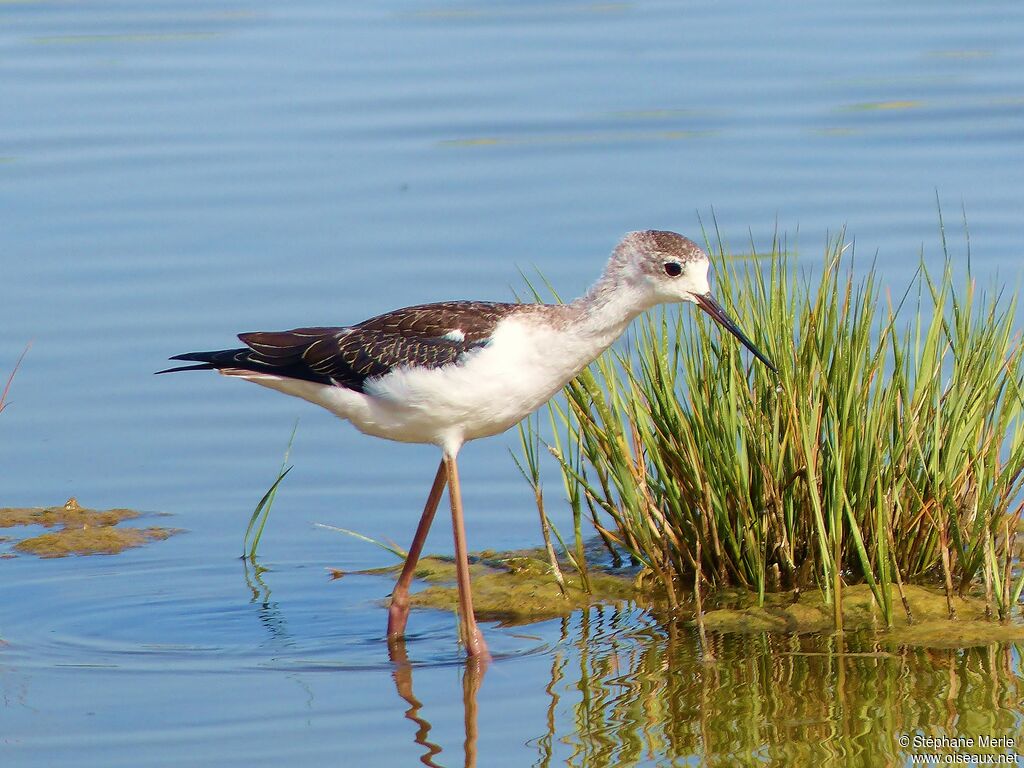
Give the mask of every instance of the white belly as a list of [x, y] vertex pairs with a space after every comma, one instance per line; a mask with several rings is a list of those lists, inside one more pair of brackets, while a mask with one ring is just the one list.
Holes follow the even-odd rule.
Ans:
[[378, 379], [367, 380], [365, 394], [338, 387], [257, 374], [245, 375], [249, 380], [316, 403], [347, 420], [364, 433], [397, 441], [436, 444], [453, 453], [466, 441], [503, 432], [543, 405], [610, 343], [617, 333], [606, 338], [574, 337], [528, 320], [509, 320], [502, 323], [489, 344], [460, 363], [438, 368], [399, 368]]

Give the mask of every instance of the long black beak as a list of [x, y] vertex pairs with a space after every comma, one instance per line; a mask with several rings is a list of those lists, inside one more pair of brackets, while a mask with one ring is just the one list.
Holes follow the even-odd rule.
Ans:
[[753, 343], [730, 317], [710, 293], [696, 296], [696, 303], [719, 324], [731, 333], [745, 346], [749, 349], [751, 353], [769, 368], [773, 373], [778, 374], [776, 367], [770, 362], [768, 358], [757, 349]]

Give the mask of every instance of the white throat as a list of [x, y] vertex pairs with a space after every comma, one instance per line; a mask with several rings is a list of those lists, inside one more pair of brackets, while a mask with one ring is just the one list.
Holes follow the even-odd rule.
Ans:
[[595, 357], [614, 342], [638, 315], [656, 305], [658, 301], [644, 285], [635, 280], [622, 280], [610, 264], [608, 269], [586, 294], [572, 302], [566, 308], [570, 316], [569, 324], [574, 332], [589, 339], [594, 345]]

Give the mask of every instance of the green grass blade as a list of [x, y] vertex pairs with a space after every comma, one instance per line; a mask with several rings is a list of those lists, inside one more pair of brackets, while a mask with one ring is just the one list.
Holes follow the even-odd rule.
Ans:
[[[261, 539], [279, 487], [284, 478], [293, 467], [287, 465], [297, 431], [298, 420], [296, 420], [288, 442], [281, 467], [278, 472], [277, 478], [260, 500], [250, 518], [243, 541], [243, 557], [248, 556], [250, 560], [255, 559], [259, 543]], [[247, 548], [248, 554], [244, 553]]]

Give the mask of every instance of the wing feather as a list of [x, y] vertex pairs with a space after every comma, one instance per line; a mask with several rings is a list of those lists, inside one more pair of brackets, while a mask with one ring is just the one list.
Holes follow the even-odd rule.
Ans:
[[352, 327], [313, 327], [282, 331], [242, 333], [238, 336], [247, 348], [178, 355], [171, 359], [195, 361], [208, 368], [241, 370], [278, 375], [363, 391], [366, 380], [380, 377], [399, 367], [412, 365], [429, 368], [457, 364], [469, 353], [487, 344], [500, 320], [516, 305], [481, 302], [446, 302], [405, 308], [374, 317]]

